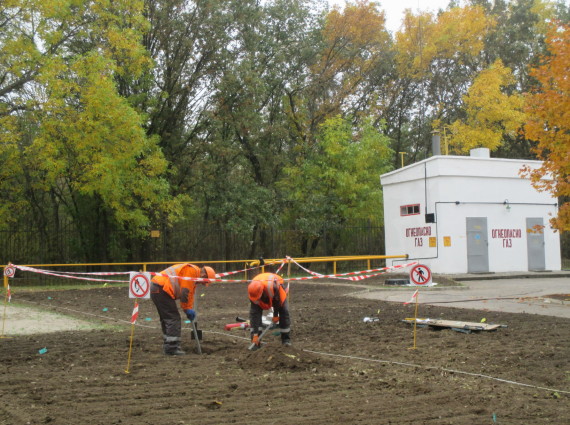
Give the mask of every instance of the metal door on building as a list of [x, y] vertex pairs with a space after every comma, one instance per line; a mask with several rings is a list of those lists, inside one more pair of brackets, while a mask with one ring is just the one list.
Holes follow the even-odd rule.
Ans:
[[482, 273], [489, 272], [488, 238], [487, 225], [487, 217], [466, 217], [467, 249], [468, 273]]
[[545, 252], [544, 229], [543, 217], [537, 218], [526, 218], [527, 236], [528, 267], [529, 271], [545, 271]]

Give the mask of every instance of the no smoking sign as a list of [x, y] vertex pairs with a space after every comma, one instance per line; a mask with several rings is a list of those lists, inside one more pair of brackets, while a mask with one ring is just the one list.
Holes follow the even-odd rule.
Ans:
[[150, 298], [150, 284], [151, 278], [149, 273], [140, 273], [130, 272], [129, 297], [132, 298], [141, 298], [146, 299]]
[[414, 285], [428, 286], [431, 285], [432, 277], [431, 270], [425, 265], [418, 264], [412, 268], [410, 274], [410, 279]]

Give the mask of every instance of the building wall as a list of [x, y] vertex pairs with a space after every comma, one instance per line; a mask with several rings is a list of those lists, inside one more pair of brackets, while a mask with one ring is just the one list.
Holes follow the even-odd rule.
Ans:
[[[529, 267], [527, 241], [529, 232], [544, 232], [545, 270], [561, 270], [559, 236], [549, 227], [549, 219], [557, 213], [556, 200], [547, 193], [535, 191], [528, 180], [520, 178], [518, 173], [524, 163], [534, 168], [540, 166], [540, 162], [466, 157], [437, 156], [381, 176], [384, 194], [385, 239], [387, 255], [409, 254], [410, 259], [417, 259], [437, 273], [465, 273], [469, 271], [467, 230], [466, 225], [467, 217], [487, 217], [487, 231], [479, 243], [486, 237], [488, 245], [488, 271], [493, 272], [527, 271]], [[420, 204], [419, 214], [402, 216], [400, 212], [400, 206]], [[526, 217], [541, 218], [545, 227], [541, 229], [527, 229]], [[425, 213], [434, 213], [436, 223], [426, 223]]]

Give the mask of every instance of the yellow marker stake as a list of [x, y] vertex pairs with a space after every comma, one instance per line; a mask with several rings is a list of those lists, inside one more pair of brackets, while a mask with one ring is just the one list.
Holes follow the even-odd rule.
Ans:
[[291, 266], [291, 259], [288, 259], [288, 267], [287, 276], [288, 280], [287, 287], [289, 289], [288, 293], [289, 303], [289, 307], [291, 304], [290, 285]]
[[4, 277], [4, 287], [6, 292], [5, 297], [3, 313], [2, 327], [2, 331], [0, 335], [0, 338], [8, 338], [8, 337], [4, 335], [5, 323], [7, 306], [8, 302], [8, 295], [9, 289], [8, 291], [9, 286], [8, 282], [8, 278], [5, 274]]
[[[131, 319], [131, 329], [130, 342], [128, 356], [127, 369], [126, 367], [125, 373], [130, 374], [129, 369], [131, 358], [133, 341], [135, 325], [136, 321]], [[138, 308], [137, 307], [137, 302], [135, 301], [134, 309]]]
[[417, 328], [418, 308], [419, 291], [418, 291], [415, 297], [415, 311], [414, 320], [413, 339], [413, 345], [414, 346], [409, 349], [415, 349], [417, 348], [416, 343]]

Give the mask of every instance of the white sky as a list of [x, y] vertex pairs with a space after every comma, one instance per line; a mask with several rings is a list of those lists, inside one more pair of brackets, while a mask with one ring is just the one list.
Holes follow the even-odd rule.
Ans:
[[[445, 9], [450, 1], [448, 0], [374, 0], [380, 4], [380, 9], [385, 11], [386, 21], [386, 26], [389, 31], [393, 33], [399, 29], [404, 10], [408, 8], [414, 12], [423, 11], [437, 12], [438, 9]], [[345, 0], [328, 0], [328, 4], [332, 6], [337, 5], [343, 8], [345, 4]], [[355, 3], [355, 1], [351, 1], [350, 2]]]

